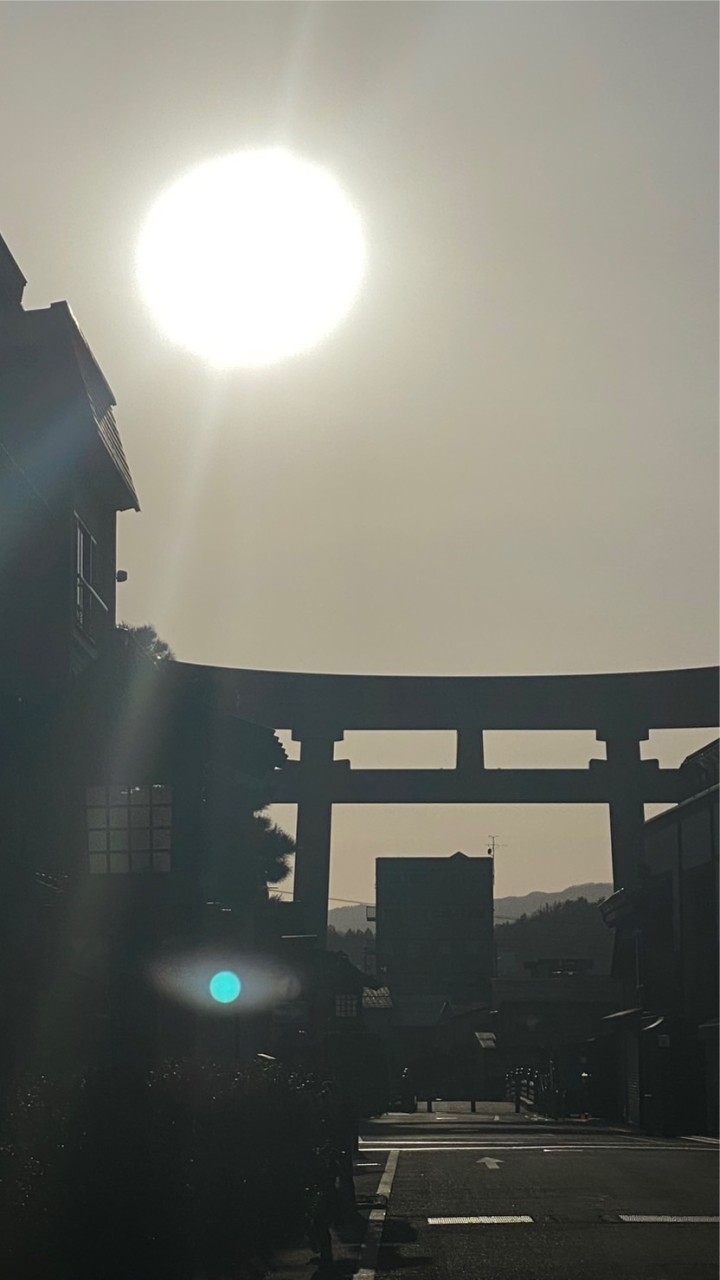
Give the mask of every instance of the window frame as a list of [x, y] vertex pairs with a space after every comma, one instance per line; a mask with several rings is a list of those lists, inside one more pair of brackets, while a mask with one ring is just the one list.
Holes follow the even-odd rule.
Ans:
[[98, 613], [106, 615], [110, 612], [108, 606], [97, 590], [98, 540], [75, 510], [74, 514], [75, 526], [75, 623], [84, 636], [94, 641]]
[[172, 871], [174, 823], [173, 818], [174, 797], [172, 784], [109, 783], [85, 787], [86, 866], [89, 874], [167, 875]]
[[334, 1002], [334, 1013], [336, 1018], [353, 1018], [357, 1019], [359, 1016], [359, 998], [357, 994], [349, 992], [335, 993]]

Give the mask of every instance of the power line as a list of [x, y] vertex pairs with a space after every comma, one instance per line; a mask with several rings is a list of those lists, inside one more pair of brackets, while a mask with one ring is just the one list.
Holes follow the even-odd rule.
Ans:
[[[365, 906], [374, 907], [374, 903], [330, 896], [328, 900], [332, 902], [339, 902], [351, 905]], [[287, 890], [279, 890], [269, 886], [269, 892], [284, 896], [293, 896], [293, 891]]]
[[[360, 906], [371, 907], [375, 907], [374, 903], [367, 902], [330, 896], [328, 901]], [[294, 892], [290, 890], [279, 890], [269, 886], [269, 893], [281, 896], [292, 897]], [[517, 917], [502, 916], [495, 914], [494, 921], [501, 921], [505, 922], [514, 921]]]

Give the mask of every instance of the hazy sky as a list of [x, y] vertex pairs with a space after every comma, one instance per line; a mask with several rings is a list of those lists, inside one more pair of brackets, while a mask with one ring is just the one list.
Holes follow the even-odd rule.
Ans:
[[[6, 3], [0, 6], [1, 229], [29, 280], [28, 306], [67, 297], [117, 396], [119, 424], [143, 509], [120, 520], [121, 617], [153, 624], [183, 660], [239, 666], [338, 672], [481, 674], [633, 670], [705, 664], [717, 659], [717, 5], [705, 2], [507, 3]], [[219, 375], [164, 342], [138, 296], [132, 257], [140, 225], [156, 194], [195, 163], [239, 149], [279, 143], [331, 169], [364, 219], [370, 265], [351, 317], [316, 350], [273, 368]], [[505, 894], [610, 877], [605, 812], [567, 808], [336, 809], [332, 892], [341, 897], [371, 898], [375, 855], [484, 851], [489, 831], [499, 838], [497, 889]], [[346, 744], [357, 763], [452, 763], [442, 734], [369, 747], [355, 734]], [[490, 763], [564, 762], [539, 746], [532, 757], [499, 740], [490, 744]], [[587, 760], [593, 742], [573, 736], [569, 760]], [[661, 756], [671, 764], [698, 740], [695, 734]]]

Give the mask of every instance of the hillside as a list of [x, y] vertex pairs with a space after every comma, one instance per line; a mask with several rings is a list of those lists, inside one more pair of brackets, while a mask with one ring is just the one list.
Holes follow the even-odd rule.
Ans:
[[[514, 920], [523, 915], [529, 915], [547, 906], [552, 906], [558, 903], [581, 898], [594, 902], [604, 899], [612, 893], [612, 885], [607, 883], [588, 883], [570, 886], [564, 890], [552, 892], [534, 891], [522, 896], [512, 896], [495, 899], [495, 919], [500, 923], [506, 920]], [[367, 922], [365, 906], [344, 906], [329, 910], [329, 923], [338, 933], [350, 930], [374, 930], [374, 925]]]
[[497, 924], [495, 929], [498, 975], [502, 977], [521, 975], [525, 962], [546, 959], [581, 959], [592, 960], [594, 973], [609, 973], [612, 960], [614, 934], [605, 925], [596, 903], [583, 897], [544, 905], [540, 910], [506, 923]]
[[350, 930], [358, 930], [363, 931], [367, 929], [374, 931], [374, 924], [368, 923], [366, 917], [366, 908], [363, 904], [358, 906], [346, 906], [330, 909], [328, 916], [328, 922], [330, 926], [339, 932], [344, 932]]
[[369, 926], [365, 931], [357, 930], [338, 931], [330, 925], [328, 929], [327, 940], [327, 950], [344, 952], [353, 964], [362, 971], [366, 971], [370, 952], [374, 950], [375, 933]]

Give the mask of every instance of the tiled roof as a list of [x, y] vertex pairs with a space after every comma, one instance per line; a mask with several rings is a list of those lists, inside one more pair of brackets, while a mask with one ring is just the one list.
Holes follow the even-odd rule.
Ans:
[[98, 433], [100, 438], [116, 467], [131, 498], [134, 509], [139, 510], [139, 501], [134, 486], [113, 413], [112, 408], [108, 408], [99, 422], [96, 418]]
[[38, 342], [41, 348], [48, 341], [65, 355], [69, 346], [74, 358], [74, 370], [64, 366], [76, 387], [78, 380], [93, 419], [97, 435], [114, 467], [125, 496], [120, 500], [118, 509], [139, 508], [139, 502], [112, 410], [116, 402], [112, 391], [66, 301], [53, 302], [49, 308], [24, 310], [22, 304], [25, 278], [4, 240], [0, 235], [0, 312], [9, 325], [3, 325], [3, 341], [10, 358], [17, 357], [17, 351], [13, 352], [13, 343]]
[[364, 988], [363, 992], [362, 1003], [364, 1009], [391, 1009], [394, 1007], [389, 988], [385, 986], [374, 990], [370, 988]]
[[67, 303], [52, 304], [51, 309], [64, 313], [79, 372], [95, 422], [99, 437], [116, 469], [129, 498], [128, 505], [139, 511], [139, 502], [112, 410], [116, 402], [112, 391], [104, 376]]

